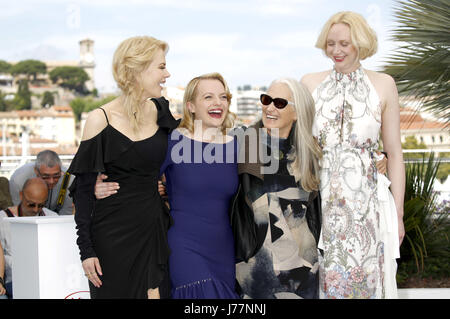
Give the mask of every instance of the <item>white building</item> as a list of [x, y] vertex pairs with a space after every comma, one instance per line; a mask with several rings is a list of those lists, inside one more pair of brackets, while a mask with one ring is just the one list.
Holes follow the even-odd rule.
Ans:
[[169, 102], [170, 108], [170, 109], [174, 117], [178, 118], [182, 116], [183, 114], [183, 100], [185, 89], [184, 87], [165, 87], [163, 91], [163, 97], [164, 95]]
[[251, 124], [257, 119], [259, 118], [261, 113], [260, 96], [264, 91], [257, 89], [253, 89], [251, 90], [235, 90], [231, 93], [233, 95], [230, 107], [230, 110], [237, 115], [236, 125], [245, 125], [247, 126]]
[[[75, 141], [75, 121], [72, 109], [68, 106], [54, 106], [47, 109], [33, 110], [25, 110], [5, 112], [0, 112], [0, 126], [2, 129], [2, 144], [8, 143], [11, 148], [16, 144], [21, 143], [23, 132], [27, 132], [30, 140], [30, 149], [50, 148], [55, 146], [62, 147], [69, 147], [74, 145]], [[17, 154], [10, 154], [10, 151], [2, 155], [22, 155], [15, 152]], [[34, 152], [29, 151], [28, 154], [33, 155]]]
[[415, 136], [415, 137], [419, 143], [423, 143], [430, 149], [450, 149], [450, 132], [449, 128], [446, 128], [444, 123], [429, 118], [425, 118], [420, 114], [411, 108], [405, 107], [400, 108], [400, 119], [401, 139], [402, 143], [405, 142], [405, 138], [408, 136]]

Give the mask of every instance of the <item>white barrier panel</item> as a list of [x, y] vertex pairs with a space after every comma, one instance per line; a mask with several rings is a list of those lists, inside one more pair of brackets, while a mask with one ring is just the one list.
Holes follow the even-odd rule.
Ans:
[[11, 228], [11, 247], [13, 258], [12, 270], [13, 292], [14, 299], [85, 299], [90, 298], [88, 282], [84, 274], [79, 256], [79, 250], [76, 244], [76, 230], [73, 216], [45, 216], [41, 217], [22, 217], [8, 218]]

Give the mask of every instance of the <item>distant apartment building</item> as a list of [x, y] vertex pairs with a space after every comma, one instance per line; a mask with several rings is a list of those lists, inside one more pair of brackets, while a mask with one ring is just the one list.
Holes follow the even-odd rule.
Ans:
[[261, 108], [258, 104], [262, 91], [256, 90], [248, 90], [244, 91], [236, 91], [236, 109], [237, 115], [245, 117], [250, 116], [254, 116], [260, 113]]
[[400, 110], [400, 119], [401, 139], [402, 143], [405, 142], [405, 138], [408, 136], [415, 136], [415, 137], [419, 143], [423, 143], [430, 149], [450, 149], [450, 128], [446, 128], [444, 123], [429, 118], [425, 118], [413, 109], [409, 107], [402, 107]]
[[1, 152], [2, 156], [9, 155], [22, 155], [23, 139], [26, 138], [27, 151], [27, 155], [34, 155], [36, 150], [61, 148], [69, 151], [73, 151], [72, 149], [75, 144], [75, 121], [72, 109], [68, 106], [54, 106], [46, 109], [34, 110], [25, 110], [5, 112], [0, 112], [1, 145], [2, 143]]
[[165, 87], [163, 90], [163, 94], [169, 102], [170, 109], [175, 118], [181, 118], [183, 114], [183, 99], [185, 88], [183, 87]]
[[244, 125], [248, 126], [261, 116], [261, 107], [259, 102], [260, 96], [264, 91], [257, 88], [250, 88], [245, 90], [239, 89], [232, 92], [233, 97], [231, 102], [230, 109], [232, 112], [236, 113], [237, 117], [236, 122], [237, 125]]

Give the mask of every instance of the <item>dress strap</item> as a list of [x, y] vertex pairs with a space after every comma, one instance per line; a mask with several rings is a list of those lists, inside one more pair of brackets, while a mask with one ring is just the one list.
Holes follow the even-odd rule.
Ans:
[[17, 217], [11, 212], [12, 211], [8, 208], [4, 210], [8, 217]]
[[100, 108], [104, 113], [108, 126], [109, 125], [109, 121], [105, 110], [104, 109], [100, 107]]

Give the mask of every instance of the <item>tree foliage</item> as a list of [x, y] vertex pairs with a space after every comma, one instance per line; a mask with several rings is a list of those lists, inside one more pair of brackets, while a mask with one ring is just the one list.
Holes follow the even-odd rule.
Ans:
[[22, 110], [27, 109], [27, 110], [31, 109], [32, 105], [31, 98], [31, 93], [29, 89], [28, 82], [28, 80], [20, 80], [19, 83], [18, 90], [13, 100], [13, 104], [15, 108], [15, 109]]
[[[416, 138], [415, 136], [407, 136], [405, 137], [405, 141], [406, 142], [402, 143], [402, 149], [426, 149], [427, 147], [424, 142], [419, 143]], [[422, 158], [422, 157], [421, 153], [405, 153], [404, 155], [404, 159]]]
[[76, 98], [71, 101], [70, 104], [71, 107], [75, 116], [77, 122], [81, 121], [81, 114], [84, 112], [89, 112], [111, 101], [117, 97], [113, 95], [109, 96], [102, 99], [93, 99], [92, 97], [82, 98]]
[[4, 93], [0, 91], [0, 112], [3, 112], [8, 111], [8, 105], [5, 98], [6, 94], [4, 94]]
[[48, 105], [51, 106], [55, 104], [55, 101], [53, 93], [48, 91], [45, 91], [43, 95], [42, 101], [41, 102], [41, 106], [44, 107]]
[[422, 109], [430, 112], [450, 124], [450, 93], [450, 45], [450, 0], [397, 0], [394, 16], [399, 25], [393, 31], [392, 40], [402, 44], [388, 60], [384, 71], [394, 77], [398, 85], [400, 94], [411, 95], [415, 96], [423, 102]]
[[74, 114], [76, 122], [79, 122], [81, 118], [81, 114], [84, 112], [86, 105], [86, 103], [84, 99], [82, 98], [74, 98], [70, 103], [70, 105]]
[[416, 270], [420, 271], [424, 270], [426, 257], [450, 257], [450, 222], [448, 210], [441, 212], [437, 215], [438, 209], [437, 194], [433, 191], [433, 186], [440, 163], [441, 162], [435, 160], [434, 153], [431, 153], [428, 158], [422, 157], [422, 161], [408, 164], [406, 166], [406, 179], [404, 203], [404, 212], [405, 240], [401, 247], [401, 255], [402, 261], [414, 260], [416, 266]]
[[31, 75], [35, 81], [36, 80], [37, 74], [45, 74], [47, 73], [47, 69], [46, 64], [40, 61], [36, 60], [33, 60], [29, 59], [31, 60], [26, 60], [18, 62], [18, 63], [13, 65], [10, 69], [10, 73], [13, 75], [18, 75], [20, 74], [27, 75], [29, 79]]
[[12, 66], [11, 64], [3, 60], [0, 60], [0, 73], [10, 73], [10, 70]]
[[81, 94], [86, 94], [87, 92], [85, 86], [85, 82], [89, 80], [89, 76], [82, 68], [69, 66], [61, 66], [63, 67], [58, 67], [52, 70], [49, 74], [50, 78], [54, 84], [56, 83], [62, 87], [69, 89]]

